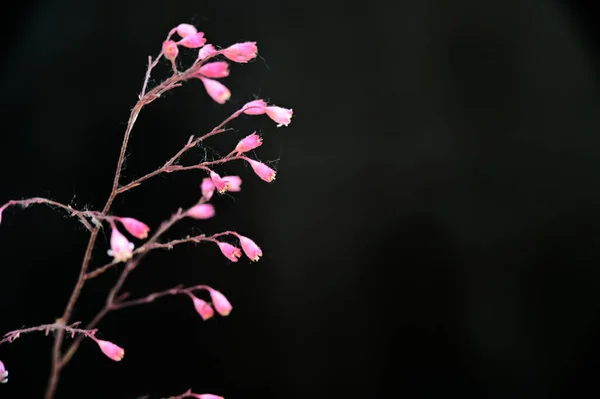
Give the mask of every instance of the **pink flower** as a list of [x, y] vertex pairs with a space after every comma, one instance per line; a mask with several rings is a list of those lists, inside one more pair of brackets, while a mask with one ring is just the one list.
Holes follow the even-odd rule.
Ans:
[[206, 39], [204, 37], [204, 33], [202, 32], [198, 32], [184, 37], [176, 44], [179, 44], [185, 47], [195, 49], [193, 48], [198, 48], [202, 47], [206, 43]]
[[212, 171], [210, 173], [210, 177], [217, 190], [220, 194], [222, 194], [228, 190], [229, 185], [228, 181], [220, 177], [216, 172]]
[[111, 249], [107, 251], [109, 256], [113, 256], [115, 261], [119, 262], [123, 262], [129, 260], [133, 254], [134, 244], [128, 241], [126, 237], [119, 232], [115, 226], [112, 226], [112, 232], [110, 241]]
[[162, 50], [164, 54], [165, 57], [171, 61], [174, 61], [178, 55], [179, 52], [177, 44], [173, 41], [171, 40], [167, 40], [163, 42], [162, 46]]
[[212, 307], [206, 302], [203, 300], [198, 298], [191, 294], [189, 294], [190, 298], [193, 300], [194, 306], [197, 312], [205, 322], [207, 320], [214, 316], [214, 311]]
[[237, 262], [238, 260], [242, 255], [242, 251], [237, 247], [225, 242], [217, 241], [217, 246], [218, 244], [219, 248], [223, 254], [228, 259], [233, 262]]
[[198, 73], [206, 77], [211, 78], [223, 78], [229, 75], [228, 63], [223, 61], [214, 62], [208, 63], [204, 65], [199, 68]]
[[188, 210], [186, 216], [196, 219], [201, 220], [212, 218], [215, 214], [215, 208], [210, 204], [198, 204]]
[[199, 50], [198, 56], [198, 60], [202, 60], [213, 55], [217, 53], [217, 51], [212, 44], [207, 44]]
[[252, 59], [256, 58], [257, 53], [257, 49], [256, 42], [244, 42], [235, 44], [223, 50], [222, 49], [222, 54], [226, 57], [232, 61], [240, 63], [245, 63]]
[[244, 158], [250, 165], [258, 177], [267, 182], [271, 182], [275, 179], [276, 175], [276, 171], [272, 169], [263, 163], [248, 158]]
[[2, 361], [0, 361], [0, 383], [7, 383], [8, 381], [8, 371], [6, 370], [4, 365]]
[[207, 201], [210, 200], [214, 192], [215, 188], [215, 186], [211, 178], [205, 178], [202, 180], [201, 187], [200, 185], [203, 198]]
[[266, 102], [260, 99], [256, 100], [254, 100], [249, 102], [245, 104], [242, 108], [243, 113], [249, 115], [260, 115], [266, 113], [265, 109], [267, 106]]
[[250, 260], [254, 261], [258, 261], [263, 254], [261, 248], [252, 240], [244, 236], [238, 234], [237, 236], [240, 240], [240, 244], [245, 254]]
[[93, 338], [99, 346], [101, 350], [106, 356], [115, 361], [121, 361], [124, 356], [124, 349], [108, 341], [101, 340]]
[[267, 115], [274, 121], [278, 123], [277, 127], [286, 126], [291, 123], [291, 119], [293, 114], [293, 109], [287, 109], [275, 106], [269, 106], [265, 108]]
[[232, 306], [225, 296], [217, 290], [211, 289], [209, 290], [213, 305], [218, 313], [222, 316], [228, 316], [232, 310]]
[[224, 104], [232, 96], [228, 88], [219, 82], [215, 80], [202, 77], [200, 78], [204, 85], [207, 92], [212, 99], [216, 102], [220, 104]]
[[197, 399], [224, 399], [224, 397], [212, 394], [195, 394], [191, 393], [188, 395], [190, 395]]
[[242, 139], [237, 145], [235, 149], [238, 153], [242, 153], [250, 151], [262, 145], [262, 138], [254, 132], [250, 135]]
[[241, 189], [242, 179], [238, 176], [223, 176], [225, 177], [221, 178], [227, 182], [227, 191], [232, 192], [237, 192], [241, 191]]
[[197, 29], [192, 25], [183, 23], [177, 26], [176, 29], [177, 32], [182, 38], [185, 37], [193, 35], [197, 33]]
[[150, 228], [143, 223], [135, 219], [131, 218], [119, 218], [118, 220], [122, 223], [125, 228], [130, 234], [139, 239], [143, 239], [147, 238]]

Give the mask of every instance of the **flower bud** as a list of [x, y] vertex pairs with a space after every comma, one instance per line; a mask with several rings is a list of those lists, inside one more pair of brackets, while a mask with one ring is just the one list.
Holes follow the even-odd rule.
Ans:
[[202, 180], [201, 187], [200, 185], [203, 198], [207, 201], [210, 200], [214, 192], [215, 188], [215, 186], [211, 178], [205, 178]]
[[206, 44], [206, 40], [204, 37], [204, 32], [198, 32], [191, 35], [187, 36], [176, 43], [180, 44], [184, 47], [191, 48], [199, 48], [205, 45]]
[[260, 115], [266, 113], [265, 109], [267, 105], [265, 101], [261, 99], [257, 99], [249, 102], [245, 104], [242, 108], [243, 113], [249, 115]]
[[193, 25], [182, 23], [183, 24], [179, 24], [176, 28], [176, 30], [179, 36], [184, 37], [190, 36], [196, 34], [197, 30]]
[[216, 102], [220, 104], [224, 104], [231, 97], [231, 93], [228, 88], [221, 83], [215, 80], [202, 77], [199, 78], [203, 83], [206, 90], [210, 97]]
[[191, 294], [189, 294], [190, 298], [193, 300], [194, 306], [197, 312], [205, 322], [207, 320], [214, 316], [214, 311], [212, 307], [206, 302], [202, 299], [198, 298]]
[[212, 218], [215, 214], [215, 210], [212, 204], [198, 204], [191, 208], [187, 211], [186, 216], [196, 219], [201, 220]]
[[237, 43], [223, 50], [222, 49], [222, 54], [226, 57], [232, 61], [240, 63], [245, 63], [252, 59], [256, 58], [257, 54], [257, 49], [256, 42], [245, 42], [241, 43]]
[[221, 178], [227, 182], [227, 191], [232, 192], [237, 192], [241, 191], [241, 189], [242, 179], [238, 176], [223, 176], [225, 177]]
[[118, 220], [122, 223], [125, 228], [130, 234], [139, 239], [143, 239], [147, 238], [150, 228], [143, 223], [135, 219], [131, 218], [119, 218]]
[[222, 194], [228, 190], [229, 185], [228, 181], [220, 177], [216, 172], [212, 171], [210, 173], [210, 177], [217, 190], [220, 194]]
[[270, 118], [277, 123], [278, 123], [277, 127], [286, 126], [291, 123], [291, 119], [293, 114], [293, 110], [275, 106], [269, 106], [265, 108], [265, 111]]
[[245, 159], [250, 165], [258, 177], [267, 182], [271, 182], [275, 179], [276, 175], [276, 171], [269, 167], [263, 163], [253, 160], [246, 158]]
[[229, 71], [227, 62], [221, 61], [217, 61], [219, 62], [214, 62], [208, 63], [204, 65], [199, 68], [198, 73], [206, 77], [211, 78], [223, 78], [229, 76]]
[[232, 309], [232, 305], [222, 293], [214, 289], [210, 289], [209, 291], [214, 307], [218, 313], [222, 316], [228, 316]]
[[179, 52], [177, 44], [173, 41], [171, 40], [167, 40], [163, 42], [162, 49], [164, 56], [171, 61], [174, 61], [177, 57]]
[[199, 51], [198, 56], [198, 60], [202, 60], [213, 55], [217, 53], [217, 51], [212, 44], [206, 44], [206, 45], [202, 47]]
[[115, 361], [121, 361], [124, 356], [124, 349], [108, 341], [101, 340], [94, 338], [94, 339], [99, 346], [101, 350], [106, 356]]
[[261, 248], [252, 240], [247, 237], [238, 234], [237, 236], [240, 240], [240, 244], [245, 254], [250, 260], [254, 261], [258, 261], [263, 254]]
[[217, 241], [217, 243], [221, 251], [225, 257], [234, 262], [237, 262], [238, 260], [241, 256], [241, 250], [238, 248], [228, 243], [224, 242]]
[[115, 261], [119, 262], [123, 262], [129, 260], [133, 254], [134, 244], [128, 241], [127, 238], [118, 231], [114, 225], [112, 231], [110, 242], [111, 248], [108, 252], [108, 256], [113, 256]]
[[190, 395], [197, 399], [225, 399], [224, 397], [212, 394], [188, 394]]
[[242, 153], [250, 151], [262, 145], [262, 138], [256, 134], [256, 132], [242, 139], [237, 145], [235, 149], [238, 153]]

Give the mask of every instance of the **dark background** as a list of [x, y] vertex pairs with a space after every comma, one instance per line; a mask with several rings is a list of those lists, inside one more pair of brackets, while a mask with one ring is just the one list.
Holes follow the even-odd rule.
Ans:
[[[256, 39], [261, 58], [246, 66], [232, 65], [232, 75], [224, 81], [234, 93], [229, 104], [220, 106], [210, 100], [199, 82], [190, 82], [143, 110], [132, 137], [124, 182], [153, 170], [179, 149], [190, 135], [205, 132], [255, 95], [295, 110], [291, 126], [277, 129], [267, 117], [243, 117], [231, 124], [235, 131], [209, 142], [210, 149], [225, 153], [244, 135], [258, 129], [266, 138], [256, 155], [278, 167], [277, 182], [266, 185], [239, 163], [218, 170], [244, 177], [243, 192], [213, 200], [219, 216], [211, 221], [181, 223], [168, 237], [233, 229], [258, 241], [266, 255], [260, 263], [228, 263], [212, 245], [188, 246], [149, 255], [125, 288], [136, 297], [177, 285], [207, 283], [225, 292], [235, 307], [230, 317], [202, 322], [186, 297], [174, 297], [109, 315], [100, 326], [101, 336], [126, 348], [126, 358], [119, 364], [104, 357], [93, 342], [86, 342], [62, 376], [57, 398], [135, 398], [146, 393], [158, 398], [187, 390], [219, 394], [229, 398], [431, 398], [454, 396], [480, 398], [568, 398], [597, 396], [600, 347], [600, 142], [598, 17], [584, 2], [495, 0], [328, 2], [324, 1], [68, 1], [17, 2], [2, 12], [0, 202], [40, 195], [82, 207], [101, 208], [109, 192], [125, 124], [142, 82], [148, 55], [156, 55], [168, 30], [181, 22], [194, 23], [216, 46]], [[43, 206], [5, 211], [0, 229], [0, 331], [51, 322], [62, 312], [77, 275], [88, 234], [76, 221]], [[118, 199], [113, 214], [137, 217], [154, 228], [180, 206], [191, 206], [199, 197], [200, 172], [187, 172], [156, 178]], [[41, 398], [46, 384], [52, 339], [33, 333], [0, 348], [0, 357], [10, 372], [10, 383], [0, 386], [0, 398]], [[118, 272], [114, 271], [88, 283], [72, 321], [87, 321], [96, 313]], [[108, 262], [106, 235], [102, 235], [92, 262], [97, 266]], [[163, 62], [154, 78], [168, 76], [168, 66]], [[204, 154], [200, 151], [185, 160], [196, 163]]]

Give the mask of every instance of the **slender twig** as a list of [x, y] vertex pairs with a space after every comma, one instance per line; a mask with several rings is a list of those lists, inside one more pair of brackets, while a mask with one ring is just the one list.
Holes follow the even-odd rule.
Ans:
[[77, 334], [80, 334], [84, 337], [94, 337], [97, 331], [96, 329], [87, 330], [89, 329], [80, 329], [76, 327], [82, 322], [75, 322], [68, 326], [58, 322], [50, 324], [46, 324], [33, 327], [15, 330], [5, 334], [3, 339], [0, 340], [0, 344], [7, 343], [5, 342], [11, 343], [17, 339], [22, 335], [34, 332], [44, 331], [46, 336], [52, 331], [58, 331], [58, 330], [70, 333], [72, 338]]
[[110, 306], [110, 311], [118, 310], [129, 307], [134, 306], [150, 303], [159, 298], [166, 296], [180, 295], [184, 295], [192, 293], [199, 290], [207, 290], [211, 288], [206, 285], [198, 285], [190, 287], [184, 288], [181, 284], [172, 288], [162, 291], [153, 293], [144, 297], [136, 299], [124, 301], [117, 301]]
[[69, 205], [66, 205], [56, 201], [44, 198], [39, 197], [36, 197], [23, 200], [11, 200], [4, 204], [0, 209], [4, 209], [10, 206], [18, 205], [24, 207], [24, 208], [34, 204], [44, 204], [64, 209], [73, 217], [78, 217], [83, 225], [90, 231], [94, 229], [92, 225], [88, 222], [86, 218], [92, 218], [100, 219], [103, 217], [98, 215], [97, 216], [97, 212], [89, 211], [80, 211], [73, 208]]

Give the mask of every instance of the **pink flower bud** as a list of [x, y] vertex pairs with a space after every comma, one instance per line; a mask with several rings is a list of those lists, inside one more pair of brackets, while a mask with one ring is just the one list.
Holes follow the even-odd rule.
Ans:
[[203, 198], [207, 201], [210, 200], [214, 192], [215, 188], [215, 186], [211, 178], [205, 178], [202, 180], [201, 187], [200, 185]]
[[212, 307], [206, 302], [203, 300], [198, 298], [191, 294], [189, 294], [190, 298], [193, 300], [194, 306], [197, 312], [205, 322], [207, 320], [214, 316], [214, 311]]
[[113, 256], [115, 261], [122, 262], [129, 260], [133, 256], [132, 252], [134, 248], [134, 244], [128, 241], [127, 238], [118, 231], [115, 226], [112, 226], [112, 232], [110, 241], [111, 249], [107, 251], [109, 256]]
[[177, 26], [176, 29], [177, 32], [182, 38], [185, 37], [193, 35], [197, 33], [197, 29], [192, 25], [183, 23]]
[[244, 158], [250, 165], [258, 177], [267, 182], [271, 182], [275, 179], [276, 175], [276, 171], [272, 169], [263, 163], [253, 160], [246, 158]]
[[197, 399], [224, 399], [224, 397], [212, 394], [189, 394], [192, 396]]
[[210, 204], [198, 204], [188, 210], [186, 216], [196, 219], [201, 220], [212, 218], [215, 214], [215, 208]]
[[93, 338], [99, 346], [101, 350], [106, 356], [115, 361], [121, 361], [124, 356], [124, 349], [108, 341], [101, 340]]
[[223, 55], [232, 61], [240, 63], [245, 63], [257, 56], [257, 49], [256, 42], [244, 42], [235, 44], [223, 50], [222, 53]]
[[237, 236], [240, 240], [240, 244], [245, 254], [250, 260], [254, 261], [258, 261], [262, 255], [262, 251], [260, 247], [252, 240], [244, 236], [238, 234]]
[[232, 192], [237, 192], [241, 191], [241, 189], [242, 179], [238, 176], [223, 176], [225, 177], [221, 178], [227, 182], [227, 191]]
[[220, 177], [216, 172], [212, 171], [210, 173], [210, 177], [217, 190], [220, 194], [222, 194], [228, 190], [229, 185], [228, 181]]
[[274, 121], [278, 123], [277, 127], [286, 126], [291, 123], [291, 119], [293, 114], [293, 109], [287, 109], [275, 106], [269, 106], [265, 108], [267, 115]]
[[4, 365], [2, 361], [0, 361], [0, 383], [7, 383], [8, 381], [8, 371], [6, 370]]
[[218, 81], [202, 77], [200, 78], [204, 85], [207, 92], [212, 99], [216, 102], [220, 104], [224, 104], [231, 96], [229, 89]]
[[198, 73], [206, 77], [211, 78], [223, 78], [229, 76], [229, 71], [227, 62], [221, 61], [217, 61], [219, 62], [214, 62], [208, 63], [200, 67]]
[[225, 296], [220, 292], [211, 288], [209, 291], [214, 307], [218, 313], [222, 316], [228, 316], [232, 310], [232, 306]]
[[249, 115], [260, 115], [266, 113], [265, 109], [267, 106], [266, 102], [260, 99], [256, 100], [254, 100], [249, 102], [245, 104], [242, 108], [243, 113]]
[[262, 138], [256, 134], [256, 132], [242, 139], [236, 146], [235, 151], [242, 153], [252, 150], [262, 145]]
[[174, 61], [177, 57], [179, 52], [177, 44], [173, 41], [172, 40], [168, 40], [163, 42], [162, 49], [164, 56], [171, 61]]
[[202, 60], [215, 54], [217, 51], [212, 44], [207, 44], [199, 50], [198, 56], [198, 60]]
[[125, 228], [130, 234], [139, 239], [143, 239], [147, 238], [150, 228], [143, 223], [135, 219], [131, 218], [119, 218], [118, 220], [122, 223]]
[[204, 37], [204, 33], [202, 32], [197, 32], [197, 33], [183, 37], [177, 44], [179, 44], [185, 47], [195, 49], [193, 48], [198, 48], [202, 47], [206, 43], [206, 39]]
[[221, 242], [217, 241], [217, 243], [223, 255], [229, 259], [234, 262], [237, 262], [238, 260], [241, 256], [241, 250], [238, 248], [230, 244], [225, 242]]

